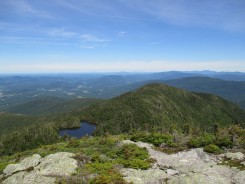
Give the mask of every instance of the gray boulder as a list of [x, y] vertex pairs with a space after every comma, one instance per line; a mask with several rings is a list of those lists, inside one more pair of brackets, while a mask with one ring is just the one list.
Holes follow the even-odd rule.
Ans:
[[41, 156], [36, 154], [31, 157], [28, 157], [23, 160], [18, 164], [11, 164], [6, 167], [4, 171], [4, 176], [6, 179], [1, 183], [6, 184], [54, 184], [56, 180], [56, 177], [60, 177], [69, 176], [73, 173], [76, 172], [76, 167], [77, 169], [78, 165], [77, 161], [73, 158], [75, 155], [71, 153], [63, 152], [58, 152], [60, 153], [51, 154], [41, 159]]
[[245, 158], [243, 153], [239, 152], [231, 153], [233, 152], [227, 152], [229, 153], [222, 154], [221, 157], [225, 157], [232, 160], [243, 160]]
[[171, 169], [167, 169], [166, 171], [169, 176], [173, 176], [174, 175], [179, 174], [179, 171]]
[[45, 176], [68, 176], [75, 172], [76, 172], [76, 168], [78, 167], [78, 162], [73, 158], [71, 158], [75, 156], [75, 154], [66, 152], [58, 152], [60, 153], [51, 154], [42, 159], [42, 161], [36, 168], [35, 166], [35, 170], [39, 172], [40, 175]]
[[136, 143], [130, 140], [124, 140], [120, 142], [120, 145], [129, 144], [134, 144]]
[[167, 183], [170, 184], [230, 184], [224, 178], [214, 174], [212, 175], [206, 175], [202, 173], [192, 173], [185, 175], [185, 174], [172, 177]]
[[21, 163], [15, 164], [9, 164], [3, 171], [3, 172], [5, 176], [9, 176], [13, 174], [14, 173], [15, 173], [26, 170], [33, 168], [39, 164], [41, 160], [41, 156], [37, 154], [32, 155], [34, 156], [28, 157], [26, 158], [21, 161], [19, 162]]
[[239, 184], [244, 184], [245, 182], [245, 170], [238, 172], [234, 177], [234, 183]]
[[5, 180], [4, 179], [3, 184], [54, 184], [56, 179], [55, 178], [47, 177], [39, 175], [36, 171], [32, 171], [30, 172], [22, 171], [24, 172], [20, 172], [9, 177]]
[[124, 177], [124, 178], [127, 182], [131, 182], [135, 184], [159, 184], [163, 183], [163, 182], [168, 176], [163, 170], [157, 169], [140, 170], [132, 169], [122, 169], [121, 172]]
[[[150, 157], [156, 160], [156, 163], [154, 163], [153, 168], [149, 169], [149, 171], [158, 171], [155, 173], [161, 173], [159, 177], [147, 171], [131, 170], [130, 169], [123, 173], [126, 181], [142, 184], [149, 183], [165, 183], [166, 181], [170, 184], [216, 184], [229, 184], [236, 183], [240, 184], [245, 183], [245, 171], [240, 171], [236, 168], [231, 168], [227, 166], [220, 165], [216, 164], [220, 161], [220, 157], [217, 158], [216, 156], [205, 153], [202, 148], [194, 149], [183, 151], [173, 154], [167, 154], [153, 149], [153, 146], [150, 144], [139, 142], [133, 143], [135, 144], [140, 147], [144, 147], [148, 150]], [[238, 152], [239, 153], [226, 154], [226, 157], [237, 159], [242, 159], [244, 155]], [[166, 170], [167, 174], [163, 171], [160, 169]], [[125, 142], [132, 143], [129, 140]], [[154, 178], [158, 178], [155, 181]]]

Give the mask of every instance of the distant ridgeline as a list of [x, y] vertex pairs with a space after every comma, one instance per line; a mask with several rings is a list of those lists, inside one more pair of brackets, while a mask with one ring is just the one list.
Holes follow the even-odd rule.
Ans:
[[224, 126], [234, 124], [240, 124], [244, 127], [245, 117], [245, 111], [240, 108], [236, 105], [220, 97], [214, 95], [201, 93], [194, 93], [161, 84], [149, 84], [138, 89], [107, 101], [103, 102], [98, 105], [93, 105], [88, 108], [82, 113], [80, 118], [86, 120], [93, 122], [97, 124], [96, 134], [102, 135], [108, 132], [113, 134], [124, 133], [134, 130], [165, 131], [165, 130], [176, 129], [187, 132], [194, 131], [212, 131], [213, 127], [216, 125]]
[[80, 109], [77, 101], [75, 107], [71, 103], [69, 106], [77, 110], [67, 112], [38, 116], [27, 116], [5, 113], [0, 113], [0, 155], [12, 154], [21, 151], [34, 148], [44, 144], [50, 144], [61, 139], [58, 134], [59, 129], [79, 127], [81, 121], [94, 122], [97, 126], [95, 131], [95, 135], [104, 135], [108, 133], [113, 134], [128, 133], [136, 131], [145, 130], [152, 132], [180, 132], [186, 134], [197, 134], [203, 132], [213, 132], [215, 128], [228, 126], [238, 124], [244, 128], [245, 118], [245, 111], [236, 105], [220, 97], [213, 95], [201, 93], [195, 93], [161, 84], [153, 84], [146, 85], [136, 90], [108, 100], [80, 100], [81, 104]]

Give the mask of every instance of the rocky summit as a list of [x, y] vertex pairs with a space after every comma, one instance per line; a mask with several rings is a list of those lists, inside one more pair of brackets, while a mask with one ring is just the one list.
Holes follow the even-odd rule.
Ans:
[[[154, 149], [152, 144], [140, 142], [135, 142], [128, 140], [123, 140], [118, 146], [120, 147], [124, 145], [133, 144], [148, 151], [150, 158], [154, 161], [150, 168], [146, 169], [121, 168], [120, 172], [124, 180], [129, 183], [140, 184], [199, 184], [245, 184], [245, 170], [223, 164], [228, 160], [239, 162], [239, 163], [244, 165], [244, 154], [240, 152], [229, 152], [218, 155], [208, 154], [201, 148], [192, 149], [178, 152], [173, 154], [168, 154]], [[37, 154], [25, 158], [16, 164], [10, 164], [3, 170], [2, 181], [3, 184], [53, 184], [63, 177], [69, 177], [76, 173], [79, 166], [79, 161], [76, 160], [75, 154], [66, 152], [56, 152], [58, 153], [48, 155], [43, 158]]]
[[245, 184], [245, 170], [241, 171], [235, 167], [233, 168], [223, 165], [219, 165], [224, 157], [228, 158], [231, 155], [233, 155], [232, 159], [238, 157], [242, 160], [244, 157], [244, 153], [228, 153], [224, 155], [220, 155], [216, 156], [205, 153], [202, 148], [193, 149], [186, 151], [179, 152], [174, 154], [168, 154], [158, 151], [154, 150], [152, 145], [147, 143], [138, 142], [134, 142], [128, 140], [121, 142], [124, 144], [135, 144], [140, 147], [144, 147], [149, 151], [150, 157], [157, 161], [154, 164], [150, 169], [146, 170], [124, 169], [121, 170], [125, 180], [137, 184], [160, 184], [164, 183], [173, 184], [231, 184], [235, 183], [238, 184]]

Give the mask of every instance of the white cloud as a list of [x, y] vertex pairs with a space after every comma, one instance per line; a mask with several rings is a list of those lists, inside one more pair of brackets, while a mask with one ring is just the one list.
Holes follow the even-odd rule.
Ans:
[[95, 48], [95, 46], [89, 45], [81, 45], [80, 48], [87, 49], [91, 49]]
[[236, 30], [245, 30], [245, 13], [244, 9], [245, 5], [245, 0], [207, 0], [203, 1], [199, 0], [152, 0], [117, 0], [109, 1], [91, 0], [87, 1], [65, 0], [57, 0], [59, 4], [64, 6], [68, 8], [71, 8], [82, 13], [94, 16], [102, 16], [110, 18], [121, 19], [135, 20], [142, 21], [161, 21], [166, 22], [171, 24], [197, 26], [206, 26], [223, 29]]
[[49, 32], [49, 35], [54, 36], [69, 37], [73, 37], [79, 35], [76, 33], [71, 31], [67, 31], [63, 28], [58, 28], [60, 29], [54, 29]]
[[82, 40], [82, 43], [80, 47], [86, 49], [92, 49], [98, 47], [106, 47], [110, 41], [110, 40], [100, 38], [96, 36], [89, 34], [83, 34], [79, 36]]
[[74, 10], [83, 14], [92, 15], [102, 15], [102, 17], [105, 13], [106, 12], [116, 14], [118, 13], [118, 10], [116, 4], [112, 1], [91, 0], [79, 0], [81, 1], [75, 0], [53, 0], [55, 1], [60, 5], [70, 9]]
[[203, 1], [183, 0], [150, 0], [152, 1], [144, 0], [140, 0], [128, 1], [125, 4], [125, 0], [118, 0], [123, 3], [124, 1], [124, 5], [136, 10], [152, 15], [155, 19], [164, 21], [172, 24], [185, 25], [191, 25], [206, 26], [224, 29], [239, 30], [245, 30], [245, 10], [244, 12], [245, 1], [223, 0], [207, 0]]
[[126, 36], [126, 32], [124, 31], [119, 31], [118, 34], [119, 37], [125, 37]]
[[33, 6], [34, 5], [30, 3], [26, 0], [10, 0], [3, 2], [3, 5], [7, 7], [13, 8], [15, 11], [26, 14], [31, 14], [33, 17], [33, 15], [41, 18], [53, 18], [53, 17], [50, 13], [46, 11], [40, 10]]
[[89, 34], [83, 34], [79, 37], [85, 42], [89, 42], [98, 43], [108, 42], [109, 40], [99, 38], [93, 35]]

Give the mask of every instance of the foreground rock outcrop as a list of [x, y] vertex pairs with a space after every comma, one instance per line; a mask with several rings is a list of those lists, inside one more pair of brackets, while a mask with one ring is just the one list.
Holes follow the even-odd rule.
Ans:
[[6, 167], [3, 172], [4, 172], [5, 176], [8, 176], [13, 175], [13, 174], [18, 172], [27, 170], [32, 169], [36, 166], [41, 162], [41, 156], [37, 154], [32, 155], [34, 156], [28, 157], [24, 159], [18, 164], [11, 164]]
[[[230, 167], [227, 165], [222, 165], [219, 163], [225, 163], [231, 161], [241, 165], [245, 162], [244, 154], [240, 152], [234, 153], [228, 153], [217, 155], [208, 154], [201, 148], [193, 149], [172, 154], [168, 154], [155, 150], [151, 144], [140, 142], [133, 142], [129, 140], [125, 140], [118, 144], [120, 146], [124, 144], [135, 144], [140, 147], [147, 149], [150, 156], [155, 162], [152, 167], [146, 170], [140, 170], [129, 168], [121, 168], [120, 171], [123, 176], [125, 181], [134, 183], [135, 184], [164, 184], [162, 183], [171, 184], [245, 184], [245, 170], [239, 170], [239, 167]], [[79, 160], [75, 154], [66, 152], [60, 152], [48, 155], [43, 158], [39, 155], [35, 154], [22, 160], [16, 164], [10, 164], [4, 169], [3, 173], [0, 177], [0, 181], [4, 184], [52, 184], [57, 183], [57, 179], [66, 177], [67, 178], [72, 177], [72, 173], [76, 173], [78, 166], [78, 161], [73, 158], [75, 158]], [[92, 177], [96, 176], [97, 173], [93, 173]]]
[[20, 163], [16, 164], [11, 164], [6, 167], [3, 172], [4, 173], [3, 177], [6, 179], [1, 183], [6, 184], [51, 184], [55, 183], [57, 177], [68, 176], [75, 172], [78, 166], [78, 162], [73, 158], [75, 155], [71, 153], [63, 152], [58, 152], [60, 153], [51, 154], [43, 158], [42, 159], [40, 155], [36, 154], [30, 157], [23, 159]]
[[131, 182], [138, 184], [159, 184], [163, 183], [174, 184], [231, 184], [235, 183], [238, 184], [245, 184], [245, 171], [241, 171], [235, 167], [233, 168], [226, 166], [217, 164], [221, 161], [223, 157], [240, 160], [244, 159], [243, 153], [230, 153], [223, 155], [216, 156], [205, 153], [202, 148], [194, 149], [188, 151], [184, 151], [169, 155], [165, 153], [158, 151], [154, 150], [152, 145], [147, 143], [138, 142], [134, 142], [127, 140], [122, 142], [122, 144], [135, 144], [140, 147], [144, 147], [149, 151], [150, 157], [156, 160], [156, 161], [152, 168], [147, 170], [123, 169], [121, 171], [126, 181]]

